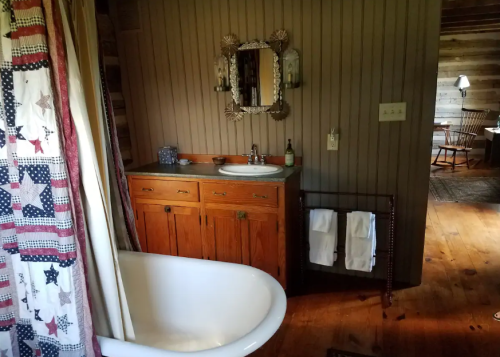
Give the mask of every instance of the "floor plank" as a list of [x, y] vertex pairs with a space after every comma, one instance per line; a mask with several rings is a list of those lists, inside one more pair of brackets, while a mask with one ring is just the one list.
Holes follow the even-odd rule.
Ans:
[[[329, 347], [375, 356], [397, 357], [500, 356], [500, 323], [492, 320], [492, 314], [500, 310], [500, 205], [453, 203], [437, 202], [429, 198], [426, 232], [426, 242], [423, 266], [423, 281], [421, 286], [396, 291], [394, 306], [384, 311], [377, 290], [362, 287], [346, 289], [340, 286], [329, 291], [290, 298], [288, 311], [283, 325], [275, 336], [259, 350], [252, 357], [275, 356], [325, 357]], [[477, 169], [474, 174], [485, 176], [496, 171]], [[434, 175], [452, 175], [449, 171], [440, 171]], [[455, 171], [454, 175], [472, 175]]]

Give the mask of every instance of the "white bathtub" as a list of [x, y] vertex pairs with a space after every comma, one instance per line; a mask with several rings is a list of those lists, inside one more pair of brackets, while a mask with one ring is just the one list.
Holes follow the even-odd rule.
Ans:
[[137, 341], [133, 343], [98, 336], [103, 355], [110, 357], [180, 357], [184, 356], [201, 357], [234, 357], [245, 356], [253, 352], [270, 339], [282, 323], [286, 310], [286, 296], [280, 284], [268, 274], [248, 266], [218, 262], [141, 253], [120, 252], [119, 260]]

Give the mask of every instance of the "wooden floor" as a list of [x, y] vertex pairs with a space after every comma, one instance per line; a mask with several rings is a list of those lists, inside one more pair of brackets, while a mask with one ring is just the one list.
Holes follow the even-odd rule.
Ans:
[[[329, 347], [375, 356], [424, 357], [444, 356], [491, 357], [500, 356], [500, 323], [493, 320], [492, 315], [500, 309], [500, 205], [441, 203], [430, 199], [427, 220], [423, 278], [422, 286], [396, 291], [394, 306], [384, 311], [381, 306], [380, 297], [376, 290], [346, 289], [339, 288], [336, 292], [310, 294], [289, 299], [286, 317], [281, 327], [272, 339], [251, 356], [255, 357], [298, 356], [325, 357]], [[480, 171], [476, 171], [477, 176], [485, 176]], [[445, 171], [436, 174], [450, 174]]]

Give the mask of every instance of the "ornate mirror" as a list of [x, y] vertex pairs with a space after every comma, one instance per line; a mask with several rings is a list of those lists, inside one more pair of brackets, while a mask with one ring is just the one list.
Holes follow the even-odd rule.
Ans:
[[289, 113], [289, 105], [283, 101], [281, 88], [282, 82], [280, 63], [282, 53], [288, 41], [286, 30], [276, 30], [271, 36], [269, 41], [254, 41], [240, 44], [236, 36], [231, 34], [224, 37], [221, 43], [222, 53], [229, 58], [229, 72], [232, 101], [225, 109], [226, 118], [233, 121], [241, 120], [245, 114], [270, 113], [275, 120], [283, 120]]

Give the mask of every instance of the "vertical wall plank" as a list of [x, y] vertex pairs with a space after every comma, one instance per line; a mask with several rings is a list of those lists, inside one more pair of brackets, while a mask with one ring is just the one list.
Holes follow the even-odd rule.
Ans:
[[[415, 166], [421, 168], [417, 173], [418, 189], [414, 191], [419, 195], [414, 197], [413, 203], [416, 209], [413, 218], [415, 220], [413, 229], [416, 237], [425, 237], [425, 224], [426, 218], [425, 214], [427, 207], [427, 197], [424, 195], [428, 192], [430, 167], [428, 159], [431, 153], [431, 146], [428, 139], [432, 137], [433, 127], [433, 120], [428, 120], [434, 116], [434, 111], [436, 91], [437, 69], [439, 46], [440, 16], [441, 3], [438, 1], [426, 0], [427, 10], [425, 19], [426, 23], [426, 28], [424, 70], [424, 79], [422, 93], [426, 93], [422, 97], [422, 107], [421, 126], [417, 136], [420, 142], [417, 153], [417, 161]], [[420, 282], [422, 267], [422, 260], [424, 245], [424, 239], [419, 239], [414, 242], [412, 249], [410, 271], [410, 280], [413, 282]]]
[[[352, 21], [353, 11], [353, 2], [350, 0], [342, 0], [342, 16], [341, 21], [342, 25], [341, 54], [341, 67], [340, 88], [341, 92], [340, 111], [340, 127], [339, 129], [341, 137], [339, 143], [339, 167], [345, 168], [339, 171], [339, 190], [345, 192], [349, 190], [349, 169], [350, 127], [351, 118], [350, 114], [351, 102], [351, 79], [352, 69], [353, 25]], [[349, 201], [344, 197], [340, 197], [341, 206], [347, 206]]]
[[[243, 121], [239, 121], [235, 123], [230, 123], [230, 142], [234, 142], [235, 151], [234, 154], [241, 154], [248, 153], [250, 149], [246, 149], [245, 150]], [[240, 27], [239, 10], [241, 6], [242, 2], [240, 1], [229, 1], [229, 16], [230, 32], [236, 34], [241, 41]]]
[[[213, 26], [214, 48], [215, 53], [220, 54], [220, 42], [223, 36], [229, 34], [228, 18], [227, 7], [223, 6], [227, 4], [226, 0], [212, 0], [211, 2]], [[220, 127], [220, 132], [218, 133], [221, 144], [221, 153], [225, 153], [229, 154], [231, 151], [229, 147], [229, 130], [228, 126], [229, 124], [224, 114], [224, 110], [227, 104], [231, 101], [230, 93], [218, 93], [217, 95], [219, 114], [218, 120]], [[208, 12], [207, 6], [211, 6], [209, 2], [204, 0], [205, 8]]]
[[176, 115], [175, 119], [178, 130], [178, 138], [179, 146], [178, 148], [180, 152], [192, 153], [193, 148], [192, 143], [190, 120], [186, 88], [185, 69], [184, 64], [182, 43], [180, 37], [181, 29], [179, 9], [177, 1], [169, 1], [165, 3], [165, 9], [166, 19], [165, 23], [166, 27], [167, 41], [173, 45], [168, 47], [172, 70], [171, 70], [173, 82], [174, 104]]
[[[295, 110], [294, 90], [287, 89], [283, 89], [283, 97], [285, 101], [289, 103], [291, 110], [290, 115], [284, 121], [284, 138], [283, 149], [285, 149], [288, 139], [292, 139], [292, 145], [295, 145], [294, 131], [294, 127], [293, 127], [296, 115]], [[297, 48], [296, 38], [297, 40], [296, 34], [293, 28], [293, 0], [283, 0], [283, 19], [284, 23], [283, 27], [288, 33], [290, 41], [289, 48]], [[287, 69], [283, 67], [284, 79], [286, 81], [286, 74]]]
[[[257, 17], [257, 0], [246, 0], [247, 26], [248, 33], [247, 34], [247, 38], [249, 41], [254, 40], [260, 38], [264, 38], [258, 35], [258, 27], [257, 22], [260, 20]], [[245, 118], [245, 125], [250, 128], [251, 132], [251, 143], [255, 143], [258, 147], [260, 154], [267, 154], [263, 150], [260, 140], [260, 115], [253, 115]], [[262, 21], [261, 17], [260, 21]]]
[[[230, 33], [237, 34], [238, 30], [238, 23], [237, 8], [238, 2], [225, 0], [221, 0], [221, 21], [224, 27], [224, 22], [229, 23], [229, 28], [223, 35]], [[229, 154], [233, 155], [238, 154], [237, 137], [237, 124], [233, 122], [228, 122], [228, 134], [229, 150]], [[229, 103], [231, 99], [227, 102]]]
[[[255, 127], [255, 131], [259, 130], [259, 147], [262, 153], [269, 154], [270, 152], [268, 136], [268, 120], [270, 120], [269, 115], [265, 114], [259, 114], [257, 117], [258, 126]], [[265, 25], [264, 2], [266, 0], [256, 0], [256, 13], [257, 39], [263, 39], [268, 38], [269, 35], [267, 34]]]
[[192, 51], [190, 34], [191, 32], [191, 27], [189, 23], [190, 12], [188, 8], [188, 1], [183, 0], [179, 0], [178, 5], [181, 32], [180, 33], [180, 47], [182, 51], [181, 55], [184, 63], [184, 71], [185, 87], [183, 88], [186, 92], [188, 108], [189, 122], [184, 124], [190, 128], [192, 143], [192, 153], [202, 152], [202, 147], [199, 136], [198, 127], [198, 105], [195, 92], [197, 91], [194, 80], [195, 76], [193, 71], [195, 59], [197, 55], [196, 53]]
[[[311, 86], [312, 91], [311, 106], [311, 120], [312, 124], [311, 129], [311, 139], [312, 171], [316, 174], [312, 175], [311, 187], [315, 190], [319, 190], [321, 178], [320, 171], [321, 170], [320, 165], [321, 158], [320, 154], [321, 136], [324, 136], [320, 129], [320, 114], [321, 82], [322, 55], [312, 56]], [[312, 28], [312, 35], [311, 53], [322, 54], [321, 31], [322, 27], [321, 22], [322, 17], [321, 14], [321, 0], [312, 0], [312, 18], [314, 21]], [[317, 201], [313, 204], [319, 204], [319, 200]]]
[[187, 3], [187, 15], [189, 27], [189, 44], [191, 51], [192, 81], [193, 85], [195, 114], [195, 120], [194, 120], [198, 136], [199, 144], [199, 152], [203, 154], [207, 154], [207, 140], [205, 120], [205, 114], [203, 104], [203, 98], [204, 94], [202, 88], [200, 62], [200, 56], [199, 52], [200, 50], [199, 41], [197, 33], [197, 20], [194, 0], [182, 1]]
[[[373, 41], [374, 41], [373, 52], [372, 70], [370, 114], [371, 118], [370, 122], [369, 151], [367, 160], [368, 168], [368, 192], [377, 192], [378, 182], [378, 162], [379, 158], [378, 154], [379, 148], [379, 124], [378, 120], [379, 104], [381, 101], [381, 93], [382, 71], [384, 51], [384, 39], [383, 39], [385, 11], [385, 0], [376, 0], [374, 12]], [[368, 209], [376, 209], [376, 201], [373, 199], [368, 199]]]
[[302, 22], [303, 26], [302, 30], [303, 38], [303, 54], [302, 58], [303, 64], [303, 74], [304, 80], [302, 84], [303, 90], [303, 113], [303, 163], [304, 168], [303, 179], [303, 187], [307, 190], [312, 190], [312, 180], [314, 167], [312, 166], [313, 162], [312, 151], [312, 102], [312, 43], [313, 42], [312, 31], [313, 26], [312, 19], [312, 7], [310, 3], [302, 2]]
[[[327, 134], [330, 130], [330, 115], [331, 106], [330, 99], [331, 93], [330, 89], [331, 85], [332, 39], [332, 5], [331, 1], [323, 0], [321, 8], [321, 48], [322, 53], [321, 60], [321, 96], [320, 119], [320, 133], [318, 138], [320, 161], [320, 187], [321, 191], [330, 191], [329, 166], [330, 156], [334, 155], [335, 151], [326, 151], [327, 141]], [[321, 197], [321, 205], [327, 205], [330, 201], [330, 197], [326, 198]]]
[[303, 110], [302, 104], [303, 102], [302, 94], [303, 96], [304, 78], [304, 65], [303, 58], [304, 60], [303, 41], [302, 0], [293, 0], [292, 8], [293, 6], [293, 43], [299, 54], [300, 60], [300, 68], [301, 84], [299, 88], [293, 90], [294, 105], [290, 110], [294, 112], [293, 121], [293, 128], [294, 136], [292, 142], [295, 148], [296, 155], [303, 156]]
[[[374, 74], [372, 66], [373, 58], [373, 48], [374, 44], [373, 33], [374, 9], [376, 5], [374, 1], [364, 1], [362, 32], [362, 51], [361, 76], [361, 85], [360, 103], [371, 103], [371, 80]], [[357, 173], [357, 188], [358, 192], [366, 193], [370, 192], [368, 188], [368, 166], [365, 161], [369, 156], [370, 124], [370, 105], [363, 105], [360, 107], [359, 118], [358, 136], [359, 144], [358, 148]], [[360, 197], [358, 202], [360, 209], [364, 210], [368, 209], [368, 200]]]
[[[363, 0], [353, 0], [352, 28], [353, 38], [352, 36], [351, 85], [351, 100], [349, 131], [348, 181], [348, 188], [349, 192], [358, 192], [357, 183], [357, 164], [359, 159], [358, 154], [359, 140], [358, 136], [359, 132], [360, 99], [361, 83], [361, 65], [363, 53], [362, 48], [363, 44], [362, 29], [364, 13], [363, 12]], [[350, 203], [352, 208], [357, 206], [357, 199], [353, 198]]]
[[[268, 153], [273, 155], [277, 155], [278, 150], [277, 137], [277, 128], [276, 121], [272, 119], [271, 115], [266, 115], [267, 120], [266, 120], [268, 143]], [[274, 0], [265, 0], [264, 3], [264, 13], [265, 39], [268, 39], [271, 34], [275, 29], [274, 18]]]
[[[224, 94], [216, 92], [213, 89], [217, 82], [213, 66], [215, 58], [220, 55], [219, 43], [220, 39], [220, 28], [212, 20], [215, 13], [219, 19], [219, 9], [211, 7], [211, 1], [201, 0], [197, 0], [197, 14], [205, 19], [205, 26], [202, 30], [205, 37], [207, 56], [207, 67], [208, 79], [207, 90], [210, 94], [209, 98], [211, 110], [211, 117], [208, 121], [206, 118], [207, 126], [211, 126], [212, 134], [212, 140], [207, 139], [208, 153], [215, 154], [222, 154], [221, 143], [221, 136], [222, 130], [219, 119], [224, 107], [220, 107], [219, 98], [224, 100]], [[212, 141], [212, 147], [209, 146]]]
[[[411, 131], [413, 123], [419, 121], [418, 105], [413, 100], [413, 96], [418, 87], [418, 83], [417, 78], [421, 77], [421, 73], [417, 73], [417, 68], [421, 69], [421, 66], [417, 66], [418, 54], [417, 50], [419, 29], [420, 24], [419, 19], [419, 1], [413, 1], [408, 3], [407, 14], [408, 18], [406, 36], [406, 48], [403, 91], [403, 101], [407, 103], [407, 120], [401, 123], [398, 176], [397, 195], [399, 199], [398, 204], [401, 208], [398, 212], [401, 216], [400, 222], [397, 227], [397, 236], [403, 236], [408, 228], [408, 211], [407, 186], [405, 183], [409, 182], [409, 170], [412, 159], [410, 151], [410, 144], [413, 139]], [[404, 252], [408, 250], [410, 245], [408, 241], [406, 240], [396, 245], [396, 253], [400, 260], [404, 256]], [[406, 259], [398, 263], [405, 267], [401, 269], [405, 271], [409, 270], [410, 261]]]
[[[248, 153], [253, 144], [252, 129], [252, 120], [251, 116], [246, 115], [237, 128], [237, 129], [242, 131], [243, 136], [244, 140], [242, 142], [242, 148], [239, 153], [244, 154]], [[238, 2], [239, 29], [240, 41], [245, 42], [252, 40], [248, 35], [248, 22], [251, 20], [255, 20], [248, 17], [248, 12], [247, 5], [246, 1]], [[257, 152], [261, 153], [259, 147]]]
[[[332, 34], [331, 38], [332, 54], [331, 68], [330, 93], [330, 99], [331, 112], [330, 127], [334, 129], [339, 133], [340, 127], [340, 107], [341, 89], [340, 85], [341, 77], [341, 58], [340, 54], [342, 50], [342, 1], [335, 1], [332, 5]], [[330, 154], [329, 172], [330, 182], [330, 191], [339, 191], [339, 151], [335, 151]], [[330, 202], [333, 206], [338, 204], [338, 197], [333, 197]]]
[[[150, 119], [146, 125], [149, 130], [151, 157], [155, 157], [159, 147], [163, 146], [163, 128], [161, 124], [161, 120], [157, 88], [157, 79], [152, 42], [151, 28], [150, 23], [143, 24], [142, 28], [145, 35], [145, 40], [139, 41], [139, 47], [141, 63], [144, 94], [146, 109], [145, 113]], [[145, 17], [149, 17], [149, 8], [147, 2], [142, 2], [140, 6], [141, 12]]]
[[[200, 86], [203, 114], [203, 126], [199, 126], [206, 131], [200, 135], [206, 139], [206, 153], [211, 154], [216, 153], [214, 146], [214, 139], [213, 134], [214, 124], [212, 121], [212, 116], [217, 115], [217, 111], [213, 111], [212, 107], [216, 100], [215, 93], [213, 89], [215, 83], [213, 62], [215, 56], [213, 54], [213, 35], [207, 38], [205, 30], [206, 28], [205, 22], [210, 21], [211, 26], [212, 14], [211, 8], [207, 15], [203, 7], [203, 2], [196, 0], [194, 13], [197, 42], [199, 49]], [[207, 26], [211, 29], [213, 27]]]
[[[285, 149], [285, 122], [284, 120], [276, 122], [277, 146], [275, 155], [284, 155]], [[274, 16], [275, 14], [274, 27], [275, 27], [273, 31], [279, 29], [284, 29], [284, 5], [283, 0], [274, 0]], [[292, 118], [287, 118], [288, 121]], [[286, 73], [283, 71], [282, 69], [282, 73]]]
[[[394, 73], [393, 72], [394, 61], [396, 21], [396, 4], [397, 0], [386, 0], [385, 16], [384, 23], [384, 36], [383, 59], [382, 76], [381, 103], [390, 103], [392, 100], [392, 90]], [[381, 194], [387, 193], [389, 149], [389, 139], [390, 127], [395, 123], [391, 122], [381, 122], [379, 128], [378, 169], [377, 192]], [[380, 199], [379, 208], [383, 210], [384, 201]]]
[[177, 146], [177, 130], [175, 120], [164, 120], [167, 118], [175, 118], [175, 114], [172, 89], [172, 80], [170, 70], [170, 62], [168, 52], [168, 42], [166, 37], [164, 24], [165, 22], [163, 1], [159, 0], [154, 0], [150, 2], [151, 25], [151, 31], [157, 35], [152, 37], [155, 62], [156, 63], [158, 87], [157, 94], [159, 96], [160, 112], [160, 121], [163, 127], [163, 144]]
[[[412, 85], [414, 89], [412, 98], [413, 106], [411, 122], [410, 151], [409, 155], [412, 160], [412, 164], [409, 168], [409, 172], [408, 183], [406, 189], [405, 196], [411, 201], [415, 193], [414, 190], [417, 184], [416, 177], [417, 175], [415, 162], [419, 143], [419, 139], [417, 134], [420, 127], [422, 112], [421, 91], [423, 90], [424, 70], [425, 40], [425, 31], [420, 30], [425, 27], [426, 5], [426, 0], [421, 0], [416, 2], [417, 10], [418, 26], [416, 50], [416, 63], [414, 69], [415, 77]], [[415, 224], [414, 216], [416, 212], [414, 205], [407, 204], [405, 226], [406, 231], [413, 231]], [[400, 196], [397, 200], [401, 200]]]
[[[145, 164], [156, 160], [157, 145], [177, 144], [181, 152], [228, 154], [247, 153], [252, 143], [257, 143], [260, 153], [282, 155], [286, 139], [291, 138], [297, 155], [303, 156], [303, 188], [310, 189], [394, 193], [398, 195], [396, 274], [398, 280], [419, 283], [423, 250], [430, 146], [434, 108], [439, 37], [440, 1], [422, 0], [144, 0], [141, 5], [141, 33], [118, 33], [120, 63], [122, 67], [123, 88], [136, 164]], [[267, 114], [246, 117], [238, 124], [227, 122], [223, 110], [231, 100], [231, 93], [214, 93], [215, 78], [213, 68], [214, 57], [220, 53], [220, 41], [223, 35], [233, 32], [243, 41], [268, 38], [273, 30], [284, 27], [289, 32], [290, 46], [300, 53], [302, 82], [299, 88], [284, 91], [284, 97], [291, 105], [291, 115], [282, 122], [276, 122]], [[399, 123], [378, 123], [379, 102], [405, 101], [407, 105], [407, 121]], [[340, 131], [340, 151], [326, 151], [326, 135], [332, 126]], [[331, 268], [310, 267], [342, 274], [367, 275], [346, 271], [342, 261]], [[361, 209], [377, 209], [376, 200], [366, 199], [357, 202]], [[384, 278], [383, 264], [377, 264], [373, 276]], [[323, 200], [322, 204], [340, 202]], [[379, 243], [383, 245], [386, 241], [381, 237]]]

